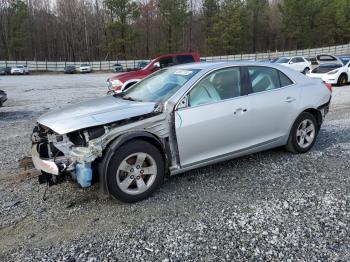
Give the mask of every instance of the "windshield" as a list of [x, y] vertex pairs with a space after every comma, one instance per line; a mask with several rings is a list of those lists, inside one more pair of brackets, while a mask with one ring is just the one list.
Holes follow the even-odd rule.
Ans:
[[278, 59], [274, 62], [277, 63], [288, 63], [290, 59], [290, 58], [283, 57]]
[[121, 94], [123, 98], [138, 101], [152, 101], [157, 102], [164, 101], [167, 99], [177, 91], [197, 73], [200, 71], [197, 69], [176, 69], [172, 68], [170, 69], [166, 69], [160, 70], [141, 81], [131, 87]]
[[81, 67], [87, 67], [91, 65], [88, 64], [81, 64]]

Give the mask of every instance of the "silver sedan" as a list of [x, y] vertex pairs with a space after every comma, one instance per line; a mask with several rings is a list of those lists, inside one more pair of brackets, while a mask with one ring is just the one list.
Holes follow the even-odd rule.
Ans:
[[285, 67], [269, 63], [243, 62], [219, 62], [215, 63], [196, 63], [172, 67], [157, 71], [121, 94], [100, 98], [68, 107], [58, 111], [49, 113], [40, 117], [32, 135], [32, 157], [35, 167], [42, 171], [39, 182], [58, 183], [68, 176], [76, 180], [82, 187], [89, 187], [93, 181], [99, 180], [102, 192], [126, 202], [139, 201], [149, 196], [161, 185], [166, 175], [173, 175], [192, 169], [260, 151], [282, 146], [292, 153], [304, 153], [310, 150], [314, 144], [324, 118], [328, 111], [331, 98], [331, 87], [318, 80], [310, 79], [299, 73]]

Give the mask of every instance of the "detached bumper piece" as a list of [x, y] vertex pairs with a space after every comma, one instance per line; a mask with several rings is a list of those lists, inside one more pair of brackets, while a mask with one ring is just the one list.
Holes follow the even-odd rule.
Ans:
[[[42, 174], [38, 178], [40, 184], [48, 183], [50, 186], [64, 181], [66, 177], [66, 164], [59, 162], [57, 163], [52, 160], [42, 159], [38, 150], [38, 144], [34, 144], [32, 147], [32, 160], [34, 165], [36, 169], [40, 170]], [[92, 182], [92, 170], [91, 163], [82, 164], [78, 163], [75, 166], [75, 171], [72, 172], [72, 176], [79, 184], [83, 188], [91, 186]]]

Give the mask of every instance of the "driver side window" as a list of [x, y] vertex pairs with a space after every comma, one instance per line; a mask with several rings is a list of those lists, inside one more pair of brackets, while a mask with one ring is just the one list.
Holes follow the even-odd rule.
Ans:
[[216, 71], [208, 75], [203, 79], [190, 91], [189, 96], [189, 106], [192, 107], [216, 102], [227, 99], [233, 98], [241, 95], [240, 67], [235, 67], [233, 68], [229, 68]]

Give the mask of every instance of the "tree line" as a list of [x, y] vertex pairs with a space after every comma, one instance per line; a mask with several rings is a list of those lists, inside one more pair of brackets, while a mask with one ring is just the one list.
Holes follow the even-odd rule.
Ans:
[[350, 0], [180, 0], [0, 0], [0, 60], [40, 60], [63, 61], [83, 61], [151, 58], [164, 53], [194, 51], [203, 56], [218, 55], [307, 48], [346, 43], [350, 42]]

